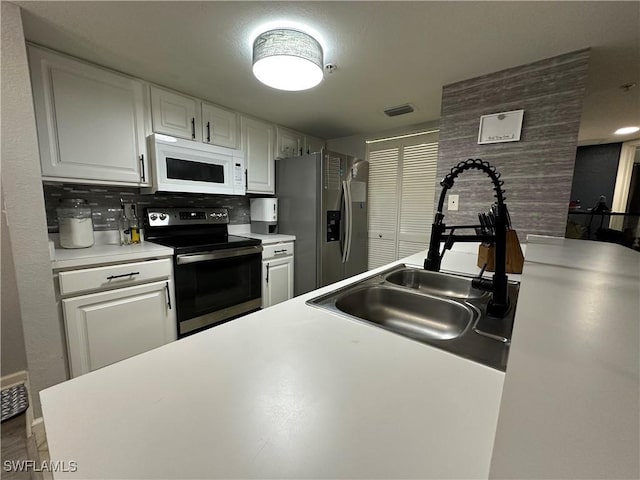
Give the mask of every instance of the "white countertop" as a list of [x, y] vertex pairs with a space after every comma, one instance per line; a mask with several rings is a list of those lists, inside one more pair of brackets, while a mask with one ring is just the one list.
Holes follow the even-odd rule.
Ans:
[[563, 239], [554, 245], [529, 243], [520, 291], [491, 469], [491, 477], [512, 479], [567, 478], [640, 478], [640, 325], [640, 253], [618, 245], [585, 241]]
[[[349, 279], [50, 388], [40, 393], [52, 460], [77, 460], [76, 478], [311, 478], [488, 478], [504, 478], [638, 478], [639, 330], [640, 254], [616, 245], [564, 239], [554, 245], [528, 244], [508, 367], [506, 374], [385, 331], [305, 305], [303, 301], [354, 281]], [[448, 252], [443, 259], [443, 270], [477, 273], [474, 253]], [[409, 263], [422, 264], [424, 253], [409, 258]], [[74, 477], [70, 472], [56, 475], [56, 479]]]
[[238, 225], [229, 225], [228, 228], [229, 233], [233, 235], [237, 235], [261, 240], [263, 245], [275, 244], [278, 243], [295, 241], [296, 239], [295, 235], [283, 234], [261, 234], [250, 232], [250, 224], [240, 224]]
[[[174, 252], [172, 248], [156, 244], [152, 242], [142, 242], [141, 244], [120, 246], [118, 240], [116, 231], [94, 231], [96, 242], [92, 247], [76, 249], [65, 249], [60, 247], [57, 241], [57, 235], [53, 234], [50, 236], [55, 246], [52, 252], [51, 258], [53, 270], [72, 268], [83, 268], [103, 264], [143, 260], [151, 258], [160, 258], [172, 256]], [[292, 235], [275, 234], [269, 235], [251, 233], [249, 224], [229, 225], [229, 233], [235, 235], [261, 240], [264, 245], [295, 241], [296, 237]]]
[[[214, 328], [53, 387], [41, 392], [48, 442], [52, 460], [77, 460], [78, 472], [56, 474], [55, 478], [390, 478], [394, 477], [433, 478], [487, 478], [504, 373], [388, 332], [305, 305], [304, 300], [354, 280], [350, 279]], [[461, 254], [467, 269], [475, 255]], [[424, 253], [414, 257], [414, 263], [422, 263]], [[445, 265], [454, 264], [455, 253]]]
[[[53, 270], [57, 270], [77, 267], [81, 268], [103, 264], [136, 261], [154, 258], [163, 258], [173, 256], [172, 248], [148, 242], [143, 242], [139, 244], [121, 246], [117, 241], [117, 231], [115, 232], [95, 232], [96, 244], [89, 248], [71, 249], [65, 249], [58, 246], [51, 253], [51, 265]], [[51, 235], [55, 245], [56, 235]]]
[[276, 244], [276, 243], [291, 242], [296, 240], [296, 237], [293, 235], [277, 234], [260, 234], [248, 232], [249, 233], [241, 233], [237, 235], [261, 240], [263, 245]]

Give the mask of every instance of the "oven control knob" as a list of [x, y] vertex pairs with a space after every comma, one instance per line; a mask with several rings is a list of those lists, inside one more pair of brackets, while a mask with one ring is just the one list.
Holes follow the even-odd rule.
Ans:
[[217, 213], [216, 216], [218, 218], [222, 218], [223, 214], [221, 213]]
[[150, 214], [150, 219], [154, 221], [159, 217], [154, 213], [155, 214]]
[[227, 217], [227, 212], [223, 212], [222, 214], [221, 212], [221, 217]]
[[167, 217], [167, 215], [163, 213], [161, 213], [159, 217], [161, 221], [162, 220], [165, 220]]

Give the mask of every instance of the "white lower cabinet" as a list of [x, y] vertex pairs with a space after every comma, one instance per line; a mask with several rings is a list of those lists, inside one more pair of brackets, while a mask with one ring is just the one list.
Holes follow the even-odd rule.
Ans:
[[263, 309], [287, 300], [293, 297], [294, 283], [294, 268], [293, 245], [292, 241], [287, 243], [270, 246], [265, 246], [263, 252], [262, 279], [262, 293]]
[[[141, 262], [94, 268], [60, 273], [60, 284], [64, 286], [65, 276], [86, 276], [88, 286], [99, 273], [106, 279], [104, 283], [117, 288], [61, 299], [66, 334], [71, 377], [75, 377], [166, 344], [176, 339], [176, 321], [170, 260], [155, 260], [148, 262]], [[158, 268], [165, 266], [170, 269], [164, 274], [158, 273]], [[155, 276], [157, 281], [145, 283], [149, 276]], [[145, 275], [147, 268], [152, 272]]]

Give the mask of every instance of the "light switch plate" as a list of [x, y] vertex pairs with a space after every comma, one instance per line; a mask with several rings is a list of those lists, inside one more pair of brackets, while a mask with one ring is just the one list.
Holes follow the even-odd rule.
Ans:
[[448, 202], [447, 209], [450, 211], [458, 211], [459, 199], [459, 195], [449, 195], [448, 198]]

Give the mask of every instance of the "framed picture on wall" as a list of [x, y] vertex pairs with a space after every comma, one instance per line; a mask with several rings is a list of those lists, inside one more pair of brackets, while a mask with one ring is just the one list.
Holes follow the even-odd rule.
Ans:
[[486, 144], [520, 141], [524, 110], [516, 110], [514, 111], [504, 112], [486, 115], [481, 116], [480, 121], [478, 139], [478, 144]]

